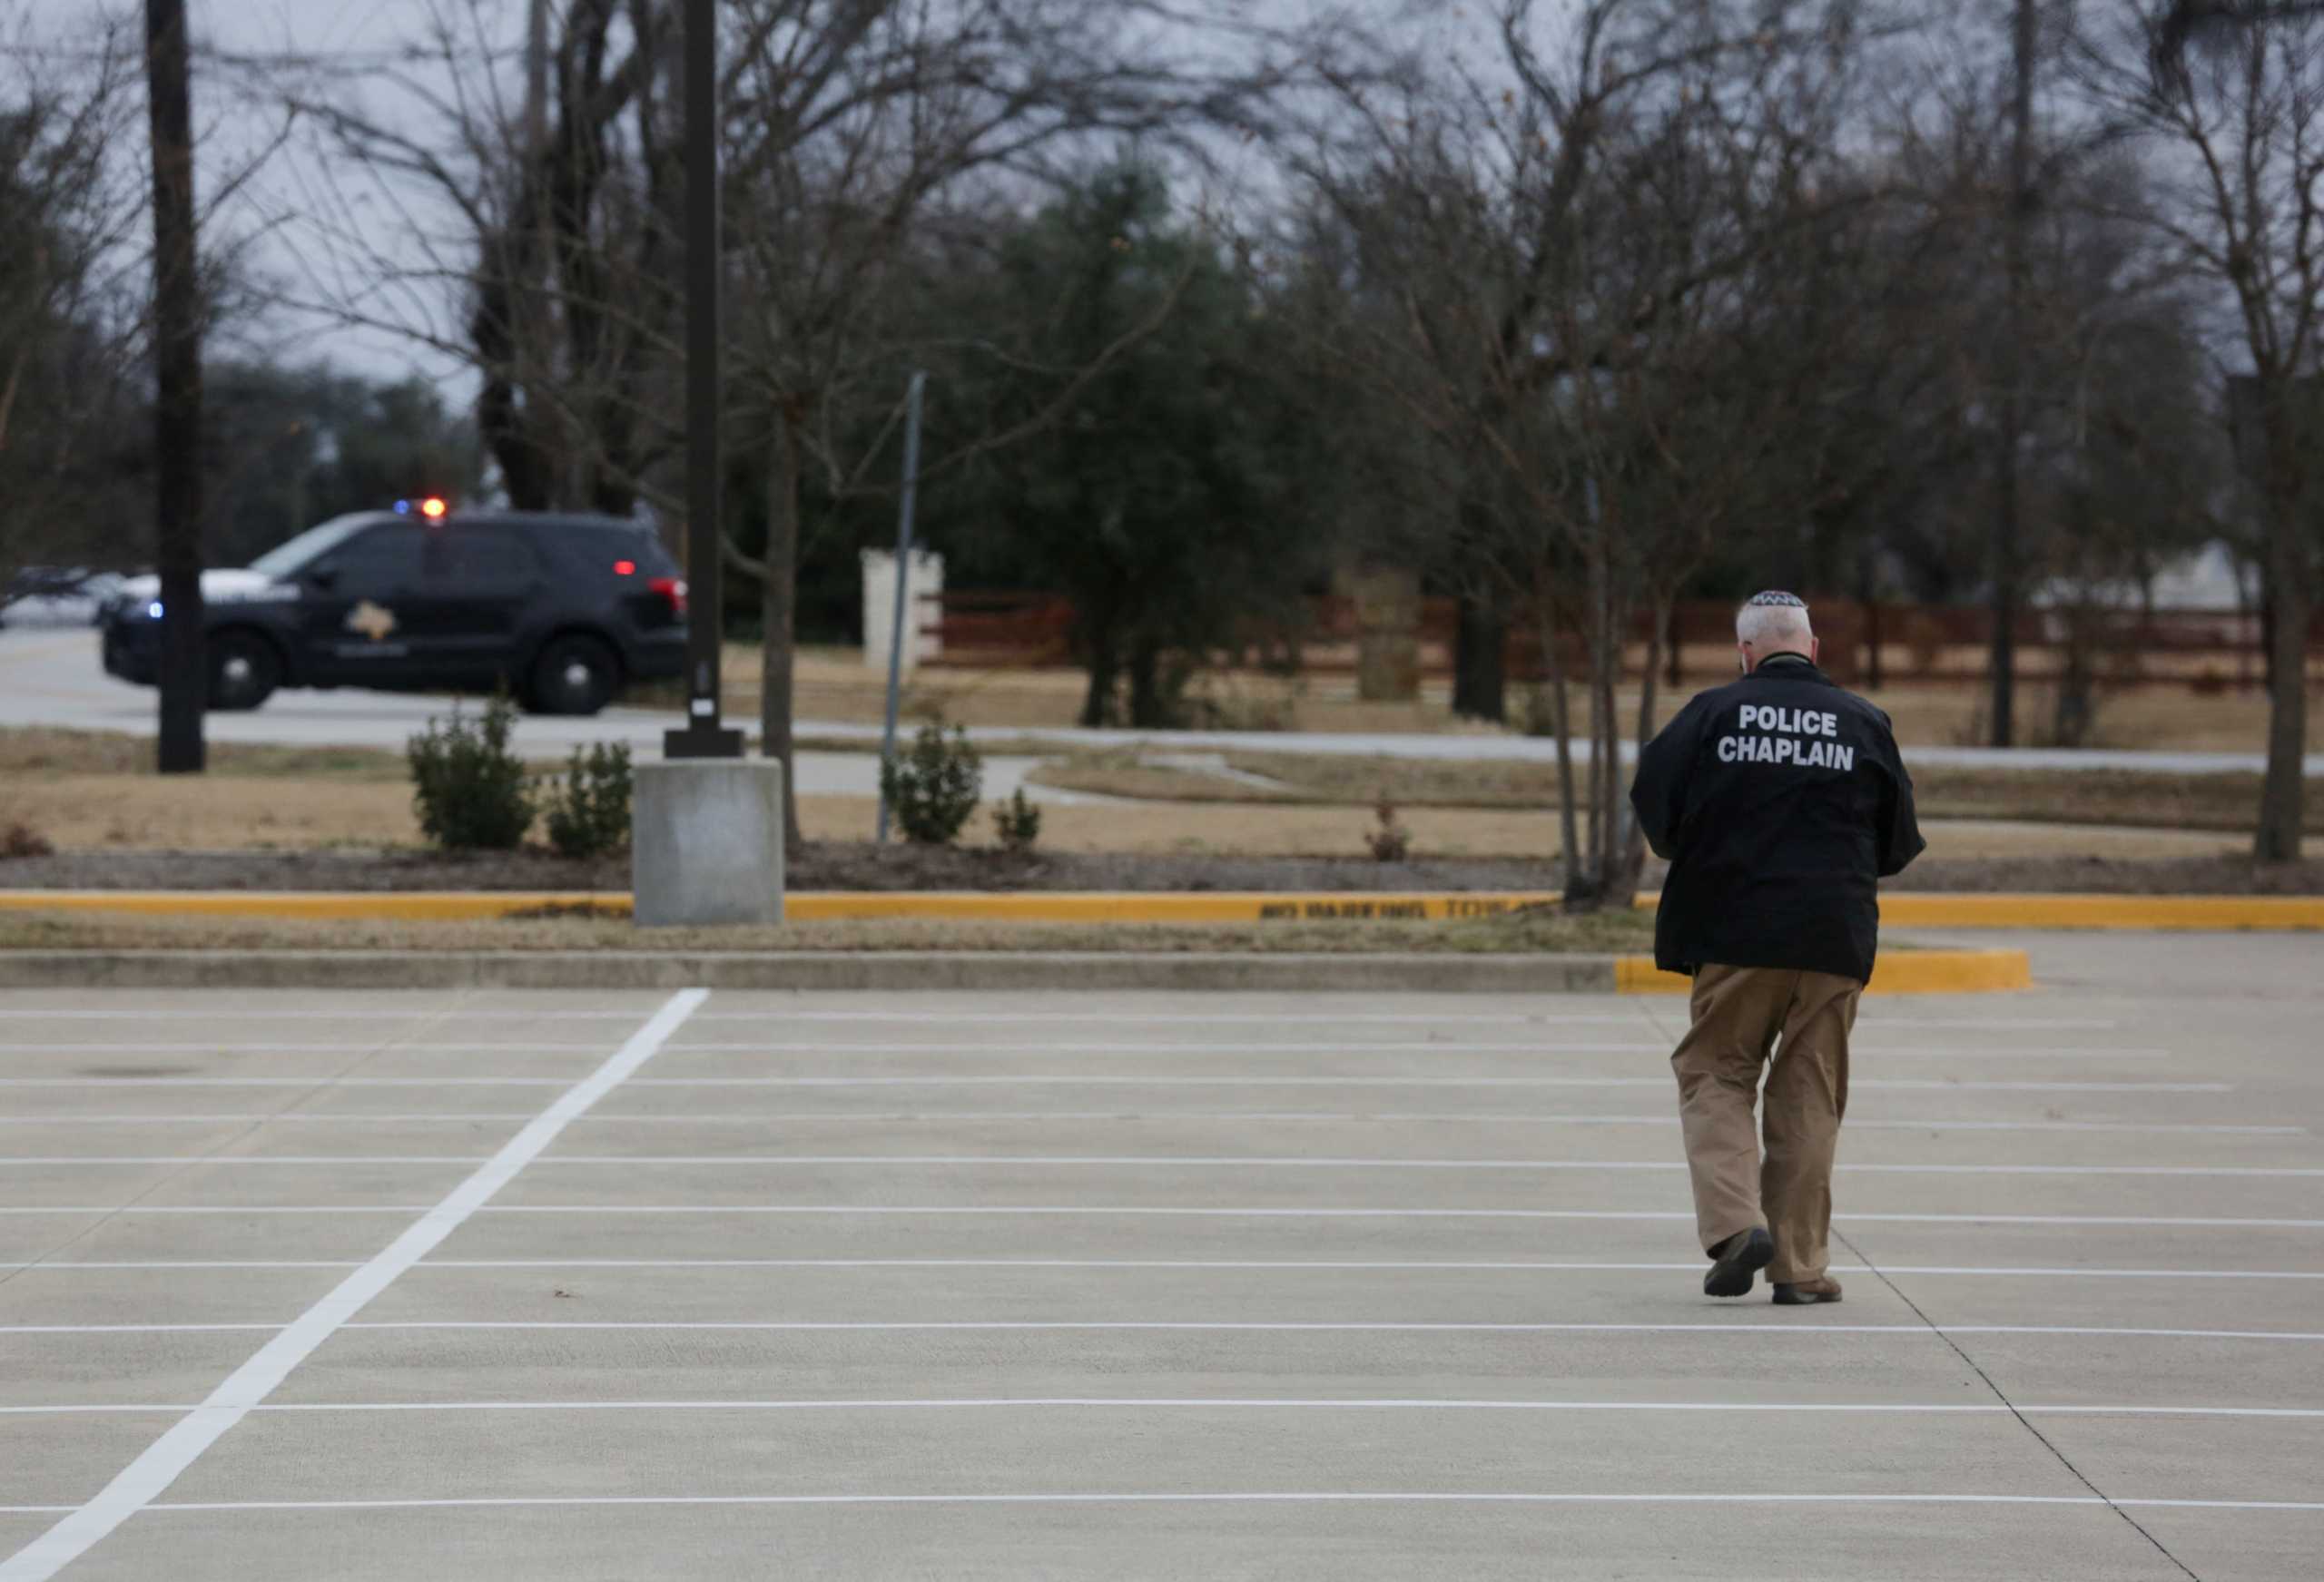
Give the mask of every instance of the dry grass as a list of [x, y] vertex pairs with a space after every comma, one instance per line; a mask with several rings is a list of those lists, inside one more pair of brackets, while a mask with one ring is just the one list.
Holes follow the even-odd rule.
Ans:
[[[418, 846], [421, 839], [402, 784], [212, 775], [197, 778], [72, 775], [17, 781], [7, 792], [5, 814], [66, 850], [219, 850]], [[1360, 857], [1374, 819], [1367, 804], [1294, 805], [1188, 802], [1052, 806], [1044, 809], [1041, 849], [1055, 851], [1236, 856]], [[2122, 858], [2191, 857], [2239, 850], [2239, 837], [2191, 829], [2061, 827], [1984, 819], [1972, 822], [1928, 821], [1933, 856], [1968, 857], [2083, 854]], [[1399, 810], [1415, 858], [1545, 858], [1559, 850], [1558, 820], [1547, 808], [1468, 809], [1407, 805]], [[806, 797], [800, 805], [803, 832], [812, 840], [870, 839], [877, 814], [873, 798]], [[990, 843], [990, 820], [980, 813], [969, 830], [970, 843]]]
[[[1457, 718], [1451, 713], [1448, 681], [1428, 681], [1414, 703], [1367, 703], [1356, 698], [1352, 676], [1274, 677], [1236, 673], [1206, 678], [1196, 684], [1217, 707], [1219, 728], [1278, 728], [1323, 732], [1500, 732]], [[2181, 751], [2259, 751], [2264, 743], [2268, 704], [2259, 691], [2204, 695], [2179, 687], [2154, 687], [2102, 695], [2092, 746]], [[1067, 669], [932, 670], [916, 672], [904, 693], [904, 716], [911, 722], [932, 716], [981, 727], [1068, 728], [1076, 722], [1085, 686], [1080, 672]], [[822, 647], [800, 652], [793, 702], [798, 718], [875, 724], [882, 718], [885, 671], [864, 665], [860, 649]], [[1983, 690], [1970, 685], [1892, 687], [1866, 694], [1894, 716], [1900, 740], [1909, 744], [1973, 744], [1979, 741]], [[755, 644], [729, 644], [725, 655], [728, 709], [745, 722], [757, 712], [759, 651]], [[2030, 735], [2039, 735], [2053, 706], [2047, 688], [2031, 683], [2020, 702]], [[1674, 693], [1658, 690], [1658, 724], [1715, 677], [1707, 672]], [[1617, 702], [1625, 722], [1636, 721], [1637, 690], [1624, 688]], [[1513, 719], [1524, 714], [1524, 688], [1512, 684], [1508, 698]], [[1723, 662], [1706, 653], [1706, 667]]]
[[625, 919], [598, 917], [443, 923], [113, 917], [85, 913], [0, 912], [0, 949], [403, 950], [455, 951], [694, 950], [859, 952], [911, 950], [1158, 953], [1603, 953], [1651, 948], [1650, 915], [1622, 909], [1581, 917], [1545, 912], [1455, 922], [1292, 923], [1242, 926], [1001, 923], [895, 919], [792, 924], [771, 928], [640, 930]]
[[[1231, 769], [1275, 782], [1272, 789], [1141, 761], [1137, 752], [1126, 749], [1076, 756], [1044, 765], [1034, 775], [1040, 782], [1066, 790], [1144, 799], [1258, 806], [1319, 805], [1367, 808], [1384, 796], [1401, 808], [1554, 809], [1560, 801], [1556, 769], [1545, 763], [1486, 762], [1237, 751], [1221, 755]], [[1996, 820], [2228, 833], [2249, 831], [2260, 800], [2260, 778], [2254, 774], [2181, 774], [2123, 771], [2013, 771], [1925, 765], [1915, 771], [1917, 797], [1923, 817], [1933, 820]], [[2309, 823], [2324, 829], [2324, 782], [2309, 782]]]
[[[154, 769], [154, 741], [121, 732], [32, 727], [0, 729], [0, 773], [14, 781], [25, 777], [65, 778], [96, 776], [151, 775]], [[290, 746], [213, 742], [207, 747], [210, 773], [232, 778], [282, 778], [367, 782], [404, 781], [408, 771], [401, 753], [376, 749], [330, 746]]]

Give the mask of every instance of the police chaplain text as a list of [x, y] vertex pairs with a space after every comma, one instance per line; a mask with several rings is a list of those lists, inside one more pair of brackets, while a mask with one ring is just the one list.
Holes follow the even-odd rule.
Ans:
[[[1720, 737], [1714, 751], [1721, 762], [1796, 763], [1807, 767], [1827, 767], [1846, 771], [1855, 767], [1856, 749], [1837, 740], [1841, 730], [1837, 713], [1746, 703], [1738, 711], [1736, 728], [1791, 734], [1727, 735]], [[1796, 739], [1802, 734], [1831, 739], [1803, 742]]]

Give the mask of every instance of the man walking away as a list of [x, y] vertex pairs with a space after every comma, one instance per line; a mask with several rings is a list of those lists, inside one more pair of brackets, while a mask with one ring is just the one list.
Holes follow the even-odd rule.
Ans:
[[[1742, 1296], [1767, 1267], [1778, 1305], [1839, 1302], [1842, 1287], [1827, 1274], [1831, 1171], [1848, 1086], [1848, 1043], [1859, 997], [1874, 966], [1877, 929], [1876, 879], [1898, 873], [1925, 848], [1888, 716], [1837, 685], [1815, 663], [1818, 649], [1803, 601], [1785, 592], [1755, 595], [1736, 618], [1742, 680], [1698, 694], [1643, 751], [1630, 797], [1648, 842], [1669, 864], [1657, 922], [1657, 965], [1692, 976], [1691, 1026], [1672, 1057], [1701, 1243], [1713, 1263], [1703, 1290], [1714, 1297]], [[1753, 1105], [1765, 1070], [1764, 1157]]]

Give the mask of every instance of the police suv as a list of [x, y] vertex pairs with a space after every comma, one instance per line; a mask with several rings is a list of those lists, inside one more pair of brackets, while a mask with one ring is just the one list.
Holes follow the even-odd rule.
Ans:
[[[686, 589], [678, 567], [650, 526], [607, 516], [461, 509], [432, 498], [330, 519], [255, 559], [247, 569], [206, 571], [202, 579], [211, 709], [255, 710], [280, 686], [482, 691], [503, 685], [525, 706], [543, 713], [595, 714], [631, 682], [675, 677], [684, 673]], [[103, 664], [107, 673], [142, 685], [157, 683], [163, 608], [155, 577], [130, 582], [103, 615]]]

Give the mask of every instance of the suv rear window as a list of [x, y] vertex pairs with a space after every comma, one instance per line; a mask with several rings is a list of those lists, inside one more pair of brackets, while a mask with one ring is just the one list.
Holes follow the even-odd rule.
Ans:
[[535, 529], [536, 542], [553, 554], [559, 564], [586, 570], [610, 571], [616, 561], [635, 562], [641, 577], [678, 575], [678, 566], [652, 527], [642, 525], [577, 523], [544, 524]]

